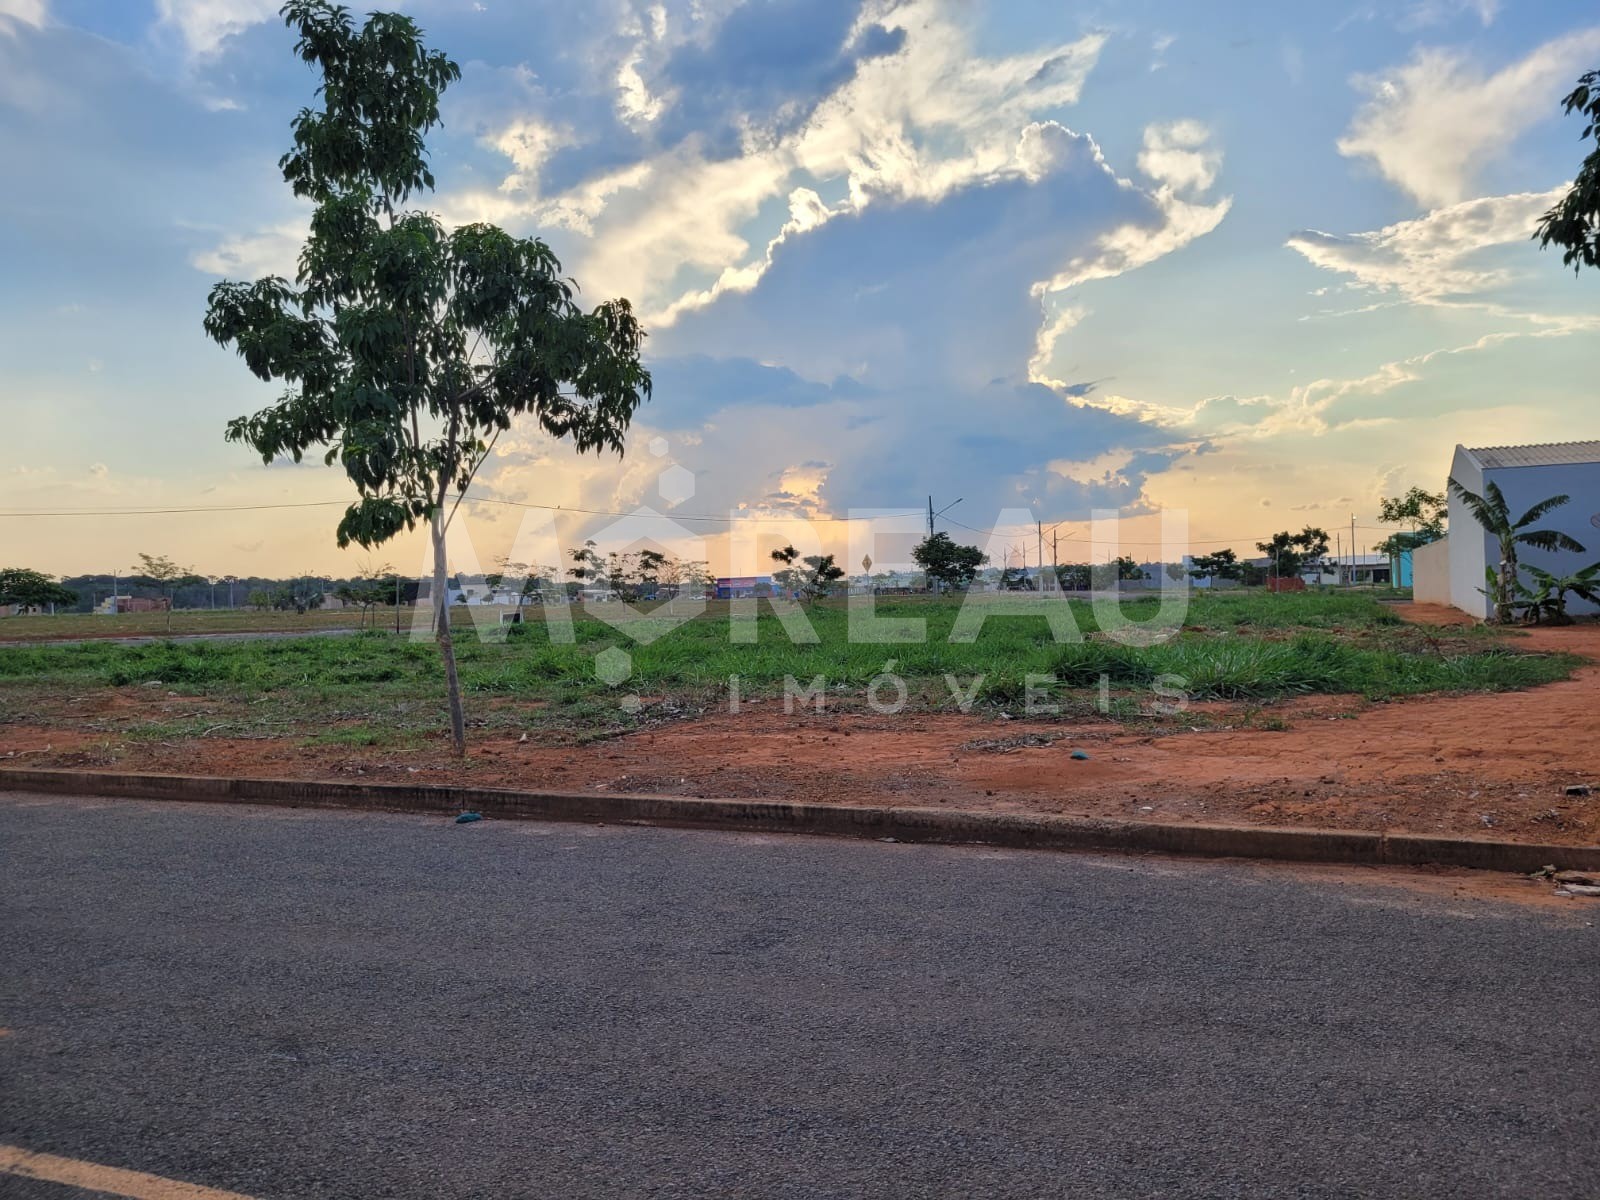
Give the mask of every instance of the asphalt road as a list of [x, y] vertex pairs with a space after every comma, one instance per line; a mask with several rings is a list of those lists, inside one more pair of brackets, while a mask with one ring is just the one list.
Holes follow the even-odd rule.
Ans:
[[[663, 831], [0, 796], [0, 1060], [0, 1144], [265, 1198], [312, 1197], [1391, 1197], [1593, 1196], [1600, 1188], [1600, 938], [1593, 916], [1324, 881], [1247, 866]], [[0, 1174], [0, 1197], [64, 1197], [88, 1193]]]

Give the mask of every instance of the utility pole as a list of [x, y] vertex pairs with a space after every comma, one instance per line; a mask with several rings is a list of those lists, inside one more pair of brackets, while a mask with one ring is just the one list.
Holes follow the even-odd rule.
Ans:
[[934, 520], [935, 516], [933, 506], [933, 499], [931, 495], [928, 496], [928, 508], [927, 531], [930, 538], [934, 535]]
[[1351, 518], [1351, 556], [1352, 560], [1350, 573], [1353, 581], [1354, 580], [1356, 561], [1356, 548], [1355, 515], [1352, 511]]
[[1339, 564], [1338, 569], [1341, 577], [1339, 581], [1341, 583], [1348, 582], [1344, 575], [1344, 568], [1342, 562], [1342, 535], [1336, 532], [1336, 564]]

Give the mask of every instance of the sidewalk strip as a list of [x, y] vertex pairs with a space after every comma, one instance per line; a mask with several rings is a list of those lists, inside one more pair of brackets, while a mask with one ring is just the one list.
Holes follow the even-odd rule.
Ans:
[[187, 776], [0, 767], [0, 792], [61, 794], [167, 801], [336, 808], [358, 811], [456, 814], [471, 810], [491, 819], [544, 820], [712, 829], [730, 832], [784, 833], [954, 844], [987, 844], [1022, 849], [1147, 853], [1397, 866], [1440, 865], [1526, 873], [1548, 866], [1600, 871], [1600, 846], [1563, 846], [1376, 831], [1145, 822], [1115, 819], [908, 807], [876, 807], [744, 799], [715, 799], [602, 792], [521, 791], [464, 786], [326, 782], [306, 780]]
[[0, 1145], [0, 1173], [75, 1187], [131, 1200], [252, 1200], [241, 1194], [173, 1180], [145, 1173], [110, 1167], [44, 1153], [31, 1152], [15, 1146]]

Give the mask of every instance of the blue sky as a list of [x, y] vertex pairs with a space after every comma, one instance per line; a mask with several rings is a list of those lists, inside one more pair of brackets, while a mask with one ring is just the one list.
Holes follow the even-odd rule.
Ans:
[[[654, 477], [670, 461], [695, 475], [681, 512], [820, 516], [963, 497], [952, 516], [984, 530], [1025, 511], [1081, 540], [1092, 508], [1118, 508], [1128, 540], [1153, 539], [1158, 509], [1185, 509], [1196, 548], [1247, 543], [1282, 527], [1374, 525], [1377, 499], [1414, 483], [1441, 487], [1453, 445], [1598, 437], [1592, 394], [1600, 358], [1600, 277], [1575, 278], [1528, 236], [1584, 152], [1558, 100], [1600, 57], [1600, 15], [1588, 4], [1534, 0], [1344, 0], [1322, 5], [940, 0], [600, 0], [587, 4], [418, 1], [402, 4], [464, 68], [431, 144], [439, 191], [424, 203], [449, 221], [488, 220], [547, 238], [591, 298], [626, 294], [646, 317], [657, 395], [637, 420], [635, 447], [662, 437], [669, 453], [581, 460], [532, 431], [516, 430], [484, 472], [484, 496], [598, 509], [662, 506]], [[8, 435], [0, 454], [0, 509], [179, 507], [340, 499], [349, 489], [336, 471], [262, 466], [221, 438], [224, 421], [275, 398], [199, 331], [206, 291], [216, 278], [290, 272], [307, 216], [276, 173], [291, 119], [316, 86], [267, 0], [0, 0], [0, 149], [12, 185], [0, 192], [0, 385]], [[333, 549], [333, 509], [4, 521], [5, 557], [59, 573], [127, 565], [136, 549], [170, 554], [213, 571], [350, 570], [356, 557]], [[484, 520], [484, 540], [510, 539], [510, 525]], [[1079, 539], [1062, 558], [1102, 551]], [[410, 564], [411, 545], [377, 556]]]

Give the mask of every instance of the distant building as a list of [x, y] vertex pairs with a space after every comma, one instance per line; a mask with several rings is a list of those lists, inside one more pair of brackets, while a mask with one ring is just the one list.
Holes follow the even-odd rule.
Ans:
[[716, 578], [714, 598], [719, 600], [738, 599], [757, 597], [770, 597], [774, 590], [771, 576], [747, 576]]
[[105, 598], [95, 609], [96, 613], [108, 615], [147, 612], [163, 612], [170, 608], [170, 600], [165, 597], [153, 598], [113, 595]]
[[1310, 584], [1341, 585], [1351, 584], [1359, 586], [1410, 586], [1410, 553], [1400, 556], [1404, 559], [1403, 582], [1396, 580], [1397, 564], [1389, 555], [1373, 553], [1329, 555], [1325, 558], [1323, 571], [1304, 573], [1302, 577]]

